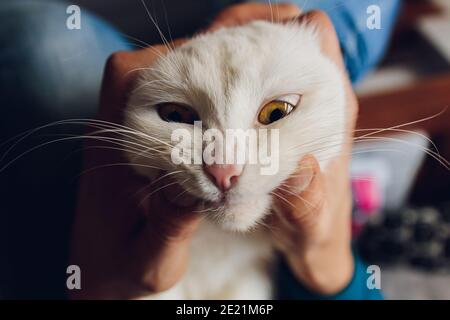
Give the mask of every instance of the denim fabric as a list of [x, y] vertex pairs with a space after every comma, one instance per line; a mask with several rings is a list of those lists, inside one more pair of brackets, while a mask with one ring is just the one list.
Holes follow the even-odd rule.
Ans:
[[[348, 71], [353, 84], [359, 80], [379, 62], [383, 56], [401, 5], [401, 0], [291, 0], [290, 2], [296, 4], [305, 12], [313, 10], [322, 10], [329, 16], [332, 21], [339, 39], [345, 62]], [[375, 5], [380, 8], [381, 18], [381, 29], [369, 29], [367, 26], [367, 20], [370, 15], [367, 10], [370, 5]], [[280, 0], [272, 0], [271, 3], [282, 2], [287, 2]], [[260, 0], [259, 2], [267, 2], [267, 0]]]

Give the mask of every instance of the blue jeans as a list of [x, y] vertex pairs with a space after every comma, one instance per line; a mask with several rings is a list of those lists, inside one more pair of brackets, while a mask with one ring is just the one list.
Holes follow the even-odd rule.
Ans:
[[[315, 10], [318, 9], [326, 12], [332, 21], [339, 39], [345, 62], [350, 77], [353, 83], [358, 81], [380, 61], [383, 56], [401, 4], [401, 0], [305, 0], [289, 1], [297, 4], [305, 11]], [[367, 27], [367, 20], [370, 14], [366, 12], [370, 5], [375, 5], [379, 7], [381, 15], [381, 29], [376, 29], [372, 30]], [[271, 3], [285, 2], [281, 0], [272, 0]], [[261, 2], [268, 2], [263, 0]]]
[[[91, 117], [95, 115], [103, 67], [108, 56], [115, 51], [130, 49], [130, 45], [115, 28], [99, 18], [82, 10], [82, 30], [70, 30], [66, 28], [66, 6], [65, 2], [23, 0], [0, 4], [0, 20], [2, 24], [0, 31], [0, 105], [2, 109], [0, 120], [0, 156], [7, 149], [8, 144], [1, 144], [7, 139], [26, 130], [57, 120]], [[74, 142], [46, 146], [16, 161], [0, 174], [0, 281], [0, 297], [15, 298], [64, 298], [66, 262], [72, 217], [76, 194], [76, 178], [81, 166], [80, 152], [72, 152], [81, 149], [80, 142]], [[348, 70], [353, 81], [357, 81], [379, 61], [385, 48], [398, 8], [399, 0], [312, 0], [308, 1], [296, 0], [297, 5], [307, 4], [306, 9], [321, 8], [329, 14], [337, 30]], [[46, 141], [46, 135], [63, 134], [74, 130], [60, 126], [41, 131], [39, 135], [22, 142], [10, 156], [0, 162], [0, 167], [16, 156], [39, 143]], [[368, 4], [379, 4], [382, 9], [382, 30], [370, 31], [363, 27], [367, 16], [365, 9]], [[234, 0], [216, 0], [216, 11]]]

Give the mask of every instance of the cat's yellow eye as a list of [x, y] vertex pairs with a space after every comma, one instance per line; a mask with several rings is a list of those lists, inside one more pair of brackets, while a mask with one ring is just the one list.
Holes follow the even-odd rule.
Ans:
[[300, 99], [300, 95], [291, 95], [289, 96], [281, 97], [266, 104], [261, 110], [258, 116], [258, 121], [262, 124], [267, 125], [279, 120], [283, 118], [292, 112], [297, 105]]
[[164, 121], [171, 122], [191, 124], [195, 124], [193, 122], [199, 120], [199, 117], [197, 113], [189, 107], [177, 104], [171, 103], [166, 103], [158, 106], [158, 111], [159, 115]]

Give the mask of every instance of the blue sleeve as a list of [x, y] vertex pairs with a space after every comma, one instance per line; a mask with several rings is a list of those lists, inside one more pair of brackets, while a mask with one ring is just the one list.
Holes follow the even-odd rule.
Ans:
[[[353, 83], [355, 83], [379, 63], [385, 51], [400, 8], [401, 0], [311, 0], [307, 1], [301, 0], [290, 0], [304, 11], [319, 10], [325, 11], [332, 21], [339, 39], [345, 62], [348, 72]], [[373, 13], [368, 8], [374, 5], [379, 8], [380, 18], [380, 29], [372, 28], [368, 27], [367, 22]], [[276, 0], [272, 3], [285, 1], [276, 1]]]
[[284, 261], [280, 260], [280, 264], [278, 280], [278, 298], [290, 300], [371, 300], [382, 300], [383, 297], [380, 289], [369, 289], [367, 285], [367, 280], [370, 275], [367, 271], [367, 267], [359, 257], [355, 253], [354, 258], [354, 273], [352, 278], [348, 285], [340, 292], [334, 295], [327, 296], [318, 294], [310, 290], [298, 282]]

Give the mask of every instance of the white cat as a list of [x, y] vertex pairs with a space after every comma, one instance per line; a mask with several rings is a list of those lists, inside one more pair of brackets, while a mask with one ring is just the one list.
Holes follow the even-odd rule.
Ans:
[[[269, 231], [260, 225], [263, 219], [272, 212], [272, 192], [295, 171], [299, 160], [303, 155], [314, 154], [323, 168], [330, 157], [339, 151], [344, 138], [345, 122], [345, 99], [342, 75], [336, 65], [321, 52], [314, 26], [296, 23], [280, 24], [258, 21], [244, 26], [223, 29], [196, 37], [157, 60], [150, 68], [141, 70], [139, 80], [129, 100], [125, 124], [153, 139], [142, 139], [140, 143], [150, 147], [143, 157], [131, 151], [128, 156], [131, 162], [162, 168], [190, 195], [202, 201], [205, 218], [192, 243], [188, 270], [179, 283], [165, 292], [144, 298], [159, 299], [268, 299], [273, 297], [273, 276], [272, 271], [273, 251]], [[195, 119], [201, 120], [204, 129], [215, 128], [219, 130], [259, 128], [279, 129], [279, 171], [274, 175], [260, 175], [260, 165], [224, 166], [215, 171], [202, 164], [176, 165], [171, 160], [171, 135], [174, 129], [184, 128], [193, 133]], [[136, 166], [139, 173], [153, 179], [162, 172], [158, 169]], [[192, 152], [202, 155], [202, 148], [197, 146]]]

